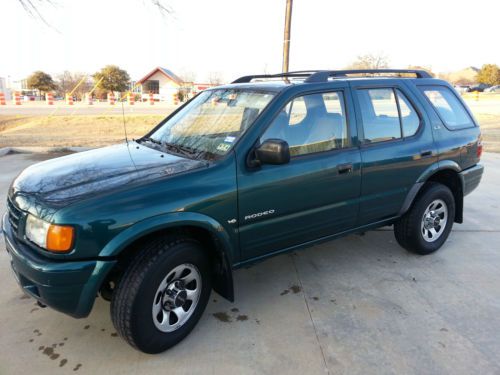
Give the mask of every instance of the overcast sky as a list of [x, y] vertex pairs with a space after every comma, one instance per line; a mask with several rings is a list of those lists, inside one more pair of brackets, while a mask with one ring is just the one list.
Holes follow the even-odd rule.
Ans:
[[[53, 0], [57, 6], [45, 5], [39, 9], [57, 31], [30, 17], [22, 8], [18, 0], [0, 0], [0, 77], [21, 78], [36, 70], [45, 70], [53, 75], [65, 70], [93, 73], [106, 64], [116, 64], [128, 71], [133, 79], [139, 79], [157, 65], [167, 67], [177, 73], [194, 72], [198, 81], [205, 81], [210, 72], [221, 72], [225, 80], [249, 73], [279, 72], [281, 68], [285, 0], [163, 0], [175, 10], [174, 17], [162, 16], [148, 0]], [[410, 64], [430, 66], [434, 71], [453, 71], [472, 65], [480, 67], [484, 63], [500, 63], [500, 50], [499, 46], [500, 26], [498, 19], [500, 4], [499, 0], [420, 0], [416, 1], [394, 0], [294, 0], [290, 69], [295, 70], [306, 69], [343, 68], [361, 54], [382, 52], [389, 58], [392, 67], [405, 68]]]

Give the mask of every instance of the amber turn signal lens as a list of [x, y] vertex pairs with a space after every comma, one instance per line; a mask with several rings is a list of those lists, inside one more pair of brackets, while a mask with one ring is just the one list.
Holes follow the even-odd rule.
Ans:
[[55, 252], [65, 252], [71, 249], [73, 243], [74, 233], [74, 228], [69, 226], [50, 225], [47, 234], [47, 244], [46, 246], [47, 250]]

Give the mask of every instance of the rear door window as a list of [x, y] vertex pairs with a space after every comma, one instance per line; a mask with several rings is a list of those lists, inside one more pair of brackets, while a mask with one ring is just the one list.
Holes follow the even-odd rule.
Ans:
[[437, 112], [441, 119], [448, 128], [453, 129], [460, 129], [475, 126], [473, 120], [457, 97], [448, 87], [442, 86], [426, 86], [420, 88]]
[[400, 121], [396, 99], [393, 88], [374, 88], [372, 89], [363, 89], [357, 90], [358, 99], [360, 103], [361, 115], [362, 115], [364, 136], [365, 142], [371, 143], [380, 142], [402, 138]]
[[411, 103], [402, 92], [398, 89], [396, 89], [397, 97], [399, 105], [400, 111], [403, 134], [403, 137], [409, 137], [415, 134], [419, 128], [420, 124], [420, 118], [416, 110]]

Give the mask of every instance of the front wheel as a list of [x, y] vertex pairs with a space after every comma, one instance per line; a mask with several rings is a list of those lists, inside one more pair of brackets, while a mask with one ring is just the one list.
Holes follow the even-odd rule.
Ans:
[[209, 260], [198, 242], [187, 238], [159, 238], [146, 243], [140, 253], [133, 261], [125, 273], [112, 297], [111, 306], [111, 316], [116, 330], [132, 346], [146, 353], [158, 353], [166, 350], [186, 337], [199, 320], [207, 304], [211, 290], [211, 282]]
[[453, 194], [447, 186], [437, 183], [428, 183], [419, 195], [408, 212], [395, 223], [394, 228], [395, 237], [400, 245], [410, 251], [423, 255], [429, 254], [439, 249], [444, 243], [448, 237], [453, 225], [455, 214], [455, 202]]

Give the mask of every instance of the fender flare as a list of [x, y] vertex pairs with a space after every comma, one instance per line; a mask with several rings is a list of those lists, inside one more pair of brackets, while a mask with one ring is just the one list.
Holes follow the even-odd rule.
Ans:
[[[398, 215], [400, 216], [407, 212], [413, 203], [416, 197], [425, 183], [431, 176], [440, 171], [445, 170], [451, 170], [458, 173], [461, 171], [459, 164], [451, 160], [441, 160], [443, 161], [438, 161], [432, 164], [427, 168], [423, 172], [408, 192]], [[464, 182], [460, 179], [462, 186]], [[463, 191], [463, 185], [462, 188]]]
[[206, 215], [193, 212], [175, 212], [155, 216], [142, 220], [132, 225], [114, 237], [111, 241], [106, 244], [99, 254], [99, 257], [108, 258], [115, 258], [126, 248], [135, 241], [144, 236], [165, 229], [189, 226], [207, 230], [213, 237], [217, 243], [217, 247], [222, 255], [222, 272], [221, 277], [214, 281], [214, 288], [217, 292], [230, 301], [234, 301], [234, 293], [232, 271], [232, 265], [235, 259], [234, 247], [231, 243], [230, 237], [224, 227], [214, 219]]

